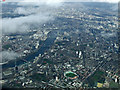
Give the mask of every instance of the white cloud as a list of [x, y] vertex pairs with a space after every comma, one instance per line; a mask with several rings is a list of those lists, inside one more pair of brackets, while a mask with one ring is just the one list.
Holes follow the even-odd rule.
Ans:
[[14, 13], [19, 14], [29, 15], [30, 14], [35, 13], [39, 10], [37, 10], [34, 8], [24, 8], [21, 7], [17, 8], [14, 12]]
[[13, 60], [19, 56], [19, 54], [15, 52], [11, 51], [2, 51], [1, 53], [0, 51], [0, 56], [2, 56], [2, 61], [3, 63], [8, 61]]
[[[28, 0], [23, 0], [21, 1], [17, 4], [24, 6], [22, 7], [16, 8], [16, 11], [15, 9], [14, 13], [23, 14], [27, 15], [28, 16], [24, 16], [16, 18], [3, 18], [2, 22], [5, 24], [3, 24], [3, 28], [2, 30], [4, 34], [15, 33], [23, 33], [28, 31], [26, 30], [29, 30], [31, 26], [36, 24], [39, 25], [40, 25], [50, 20], [54, 20], [53, 15], [52, 17], [53, 13], [52, 15], [53, 12], [51, 12], [47, 9], [45, 9], [49, 7], [48, 6], [52, 7], [53, 8], [57, 8], [55, 7], [52, 6], [57, 6], [55, 5], [57, 4], [54, 3], [58, 3], [57, 5], [59, 4], [61, 3], [60, 0], [58, 0], [52, 4], [52, 1], [50, 0], [45, 1], [41, 0], [42, 3], [39, 2], [39, 0], [33, 0], [35, 1], [33, 4], [32, 0], [29, 0], [29, 3]], [[33, 7], [37, 5], [39, 7], [35, 8], [37, 7]]]
[[105, 38], [116, 37], [116, 33], [115, 32], [109, 33], [101, 32], [101, 36]]
[[50, 20], [53, 20], [53, 17], [48, 15], [50, 14], [48, 13], [42, 13], [44, 14], [39, 13], [37, 14], [35, 14], [23, 17], [15, 18], [6, 18], [1, 21], [4, 23], [2, 28], [3, 32], [2, 33], [6, 34], [13, 33], [17, 33], [15, 32], [19, 33], [23, 33], [27, 31], [28, 29], [29, 31], [30, 26], [33, 24], [40, 24], [40, 25]]

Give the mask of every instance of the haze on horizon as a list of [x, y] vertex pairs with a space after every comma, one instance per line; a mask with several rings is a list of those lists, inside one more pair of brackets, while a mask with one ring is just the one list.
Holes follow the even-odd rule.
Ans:
[[54, 3], [67, 2], [103, 2], [114, 3], [118, 3], [120, 0], [83, 0], [85, 1], [81, 0], [53, 0], [55, 1], [51, 0], [6, 0], [6, 2], [42, 2], [50, 4], [48, 3]]

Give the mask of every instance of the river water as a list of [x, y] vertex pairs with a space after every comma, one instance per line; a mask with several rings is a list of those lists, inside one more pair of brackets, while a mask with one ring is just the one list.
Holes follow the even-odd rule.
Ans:
[[[25, 61], [24, 60], [28, 61], [32, 61], [30, 60], [34, 61], [32, 60], [40, 54], [44, 54], [44, 52], [50, 48], [54, 43], [55, 38], [56, 40], [57, 35], [57, 31], [52, 31], [48, 33], [47, 37], [48, 37], [44, 42], [42, 46], [35, 52], [31, 55], [29, 55], [25, 58], [23, 59], [25, 60], [22, 59], [16, 60], [16, 65], [20, 65], [25, 63]], [[6, 68], [15, 67], [15, 61], [11, 61], [7, 63], [2, 65], [2, 68]]]

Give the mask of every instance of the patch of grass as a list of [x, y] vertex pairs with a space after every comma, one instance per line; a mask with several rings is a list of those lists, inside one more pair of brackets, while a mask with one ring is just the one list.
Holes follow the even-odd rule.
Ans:
[[30, 75], [31, 78], [37, 81], [43, 81], [41, 80], [46, 81], [47, 81], [47, 79], [44, 74], [42, 74], [34, 73], [31, 77]]
[[116, 83], [112, 80], [109, 85], [111, 85], [108, 87], [113, 88], [118, 88], [118, 83]]
[[2, 46], [2, 48], [7, 49], [11, 48], [13, 46], [9, 44]]
[[76, 76], [74, 73], [67, 73], [66, 75], [67, 77], [71, 77], [72, 78]]
[[102, 83], [104, 83], [105, 79], [106, 73], [100, 70], [97, 70], [92, 76], [88, 78], [88, 82], [89, 86], [95, 86], [97, 82]]

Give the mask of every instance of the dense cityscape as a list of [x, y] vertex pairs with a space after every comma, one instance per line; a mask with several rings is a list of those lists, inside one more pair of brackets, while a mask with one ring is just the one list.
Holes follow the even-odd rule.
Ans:
[[[120, 78], [118, 53], [119, 45], [117, 33], [118, 31], [118, 10], [113, 8], [115, 5], [117, 8], [117, 4], [109, 3], [75, 3], [71, 2], [71, 3], [65, 2], [62, 6], [55, 8], [51, 8], [47, 7], [44, 9], [50, 11], [55, 18], [44, 23], [39, 25], [39, 24], [34, 25], [28, 30], [24, 33], [19, 33], [19, 32], [7, 34], [3, 31], [2, 40], [2, 49], [3, 55], [2, 64], [2, 78], [1, 82], [4, 88], [64, 88], [118, 88], [120, 82]], [[26, 16], [25, 14], [13, 13], [16, 7], [23, 7], [14, 3], [6, 3], [2, 5], [2, 12], [1, 14], [3, 19], [10, 18], [15, 18], [19, 17]], [[14, 52], [13, 58], [7, 58], [7, 53], [9, 57]], [[5, 57], [4, 55], [5, 52]]]

